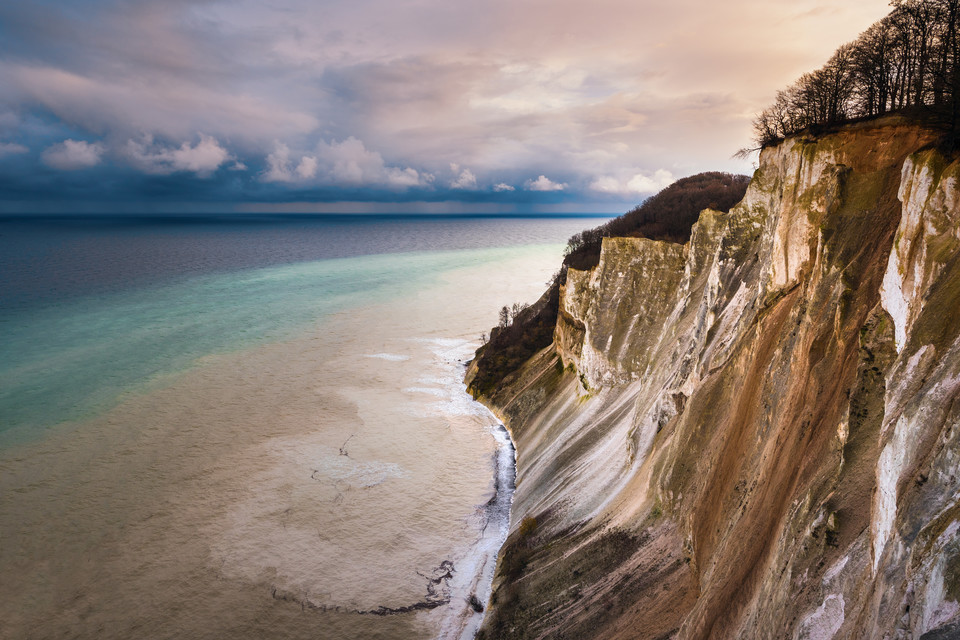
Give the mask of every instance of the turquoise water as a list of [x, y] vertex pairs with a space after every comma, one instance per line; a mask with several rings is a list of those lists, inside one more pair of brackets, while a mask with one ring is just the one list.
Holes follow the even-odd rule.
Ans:
[[[593, 220], [319, 222], [268, 224], [74, 223], [12, 230], [0, 220], [0, 497], [0, 575], [17, 577], [0, 581], [0, 637], [328, 638], [332, 640], [466, 640], [481, 621], [467, 599], [489, 597], [497, 550], [507, 534], [509, 497], [493, 489], [506, 486], [502, 426], [463, 390], [464, 366], [503, 304], [534, 301], [559, 263], [564, 240]], [[410, 612], [386, 617], [369, 613], [384, 609]]]
[[516, 247], [377, 255], [317, 261], [196, 277], [178, 283], [81, 298], [29, 310], [13, 317], [0, 318], [0, 330], [4, 335], [0, 368], [0, 428], [18, 441], [56, 423], [85, 419], [112, 406], [124, 395], [188, 368], [195, 360], [206, 355], [234, 351], [267, 341], [283, 340], [333, 314], [363, 304], [411, 294], [451, 269], [486, 263], [494, 264], [528, 253], [531, 247]]

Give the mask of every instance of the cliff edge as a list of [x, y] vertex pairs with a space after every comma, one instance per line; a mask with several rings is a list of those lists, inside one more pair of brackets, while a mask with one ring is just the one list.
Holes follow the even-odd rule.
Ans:
[[744, 200], [727, 214], [705, 210], [685, 246], [634, 238], [604, 239], [599, 266], [567, 274], [552, 345], [536, 354], [493, 395], [480, 398], [504, 419], [517, 445], [518, 471], [511, 534], [501, 553], [489, 611], [480, 638], [944, 638], [960, 632], [960, 187], [960, 166], [931, 147], [937, 134], [895, 119], [852, 126], [812, 141], [796, 137], [764, 150]]

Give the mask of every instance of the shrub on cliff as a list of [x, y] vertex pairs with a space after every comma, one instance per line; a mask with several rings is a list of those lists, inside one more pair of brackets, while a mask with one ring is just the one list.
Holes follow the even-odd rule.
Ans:
[[706, 172], [678, 180], [627, 213], [596, 228], [584, 231], [571, 237], [568, 242], [564, 266], [582, 270], [592, 268], [598, 264], [602, 237], [641, 237], [683, 244], [689, 239], [692, 227], [702, 210], [708, 208], [726, 212], [742, 199], [750, 180], [748, 176], [717, 172]]
[[476, 372], [471, 384], [471, 390], [476, 395], [490, 395], [507, 375], [517, 370], [536, 352], [551, 344], [559, 306], [559, 272], [548, 284], [548, 289], [534, 305], [514, 305], [513, 309], [505, 307], [501, 309], [499, 325], [491, 329], [488, 340], [476, 353]]

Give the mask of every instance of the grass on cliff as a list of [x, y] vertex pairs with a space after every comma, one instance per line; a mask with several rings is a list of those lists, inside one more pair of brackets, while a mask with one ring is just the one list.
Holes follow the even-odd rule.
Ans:
[[679, 180], [625, 214], [598, 227], [578, 233], [569, 239], [561, 269], [548, 284], [548, 289], [537, 303], [529, 307], [518, 308], [514, 314], [501, 315], [500, 325], [492, 329], [488, 340], [476, 353], [476, 372], [470, 387], [475, 396], [493, 396], [509, 375], [519, 370], [535, 353], [551, 344], [559, 310], [560, 287], [564, 284], [568, 267], [583, 270], [594, 268], [599, 263], [602, 237], [639, 237], [682, 244], [689, 240], [692, 228], [702, 210], [707, 208], [727, 212], [744, 197], [750, 177], [718, 172], [707, 172]]

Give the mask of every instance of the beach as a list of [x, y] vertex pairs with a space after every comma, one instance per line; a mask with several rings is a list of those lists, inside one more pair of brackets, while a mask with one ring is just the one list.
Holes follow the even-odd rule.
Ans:
[[[183, 371], [164, 373], [119, 397], [114, 406], [85, 420], [61, 422], [0, 450], [0, 575], [0, 613], [2, 637], [110, 637], [469, 638], [482, 617], [468, 602], [471, 595], [486, 604], [497, 551], [507, 532], [513, 461], [513, 448], [498, 421], [464, 391], [462, 376], [482, 333], [494, 323], [497, 305], [536, 298], [555, 263], [559, 245], [463, 251], [459, 265], [436, 253], [373, 258], [421, 268], [432, 261], [444, 267], [414, 285], [399, 277], [396, 291], [342, 303], [315, 320], [274, 333], [283, 339], [250, 341], [228, 351], [196, 357]], [[309, 273], [297, 273], [293, 286], [340, 266], [335, 259]], [[245, 272], [248, 282], [266, 276]], [[285, 280], [274, 272], [272, 287]]]

